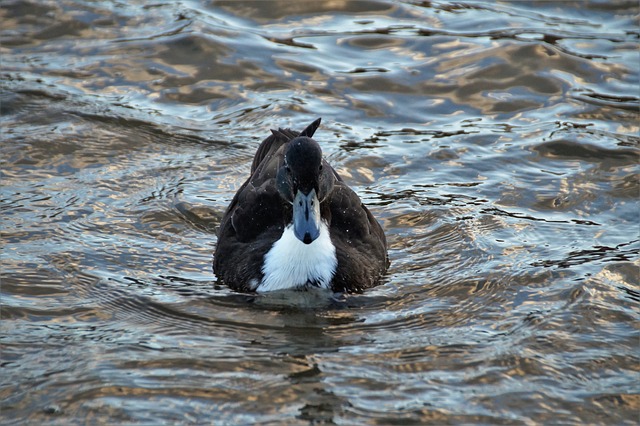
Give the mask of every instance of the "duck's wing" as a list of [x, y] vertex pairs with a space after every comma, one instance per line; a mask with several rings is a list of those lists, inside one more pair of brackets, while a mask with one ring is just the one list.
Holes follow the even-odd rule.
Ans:
[[269, 172], [274, 167], [269, 167], [271, 162], [280, 162], [279, 156], [275, 153], [270, 162], [263, 162], [255, 175], [248, 179], [236, 193], [225, 213], [220, 224], [213, 264], [214, 270], [219, 279], [231, 287], [243, 291], [252, 290], [250, 283], [261, 276], [261, 267], [263, 263], [263, 258], [284, 228], [283, 218], [286, 214], [285, 207], [275, 186], [275, 177]]
[[380, 276], [386, 269], [388, 262], [386, 250], [386, 239], [381, 225], [373, 216], [354, 191], [341, 181], [337, 181], [329, 201], [329, 206], [331, 213], [331, 224], [330, 229], [332, 240], [336, 248], [336, 253], [338, 260], [338, 267], [335, 274], [333, 286], [334, 291], [340, 291], [357, 292], [376, 284]]
[[350, 240], [362, 240], [367, 241], [386, 249], [386, 239], [382, 227], [374, 217], [355, 192], [342, 181], [336, 181], [330, 200], [331, 220], [331, 231], [340, 233]]
[[235, 204], [229, 218], [237, 239], [242, 242], [249, 242], [253, 241], [262, 233], [269, 228], [284, 228], [284, 206], [275, 185], [275, 179], [267, 179], [261, 186], [255, 186], [250, 183], [241, 191], [236, 194]]
[[251, 282], [260, 279], [264, 256], [284, 229], [283, 217], [286, 213], [273, 179], [263, 179], [262, 185], [254, 184], [249, 178], [235, 195], [220, 224], [213, 263], [213, 267], [217, 277], [232, 288], [242, 291], [248, 291], [253, 290]]
[[239, 241], [248, 242], [255, 238], [265, 229], [272, 224], [280, 225], [283, 216], [281, 199], [275, 182], [279, 165], [282, 161], [283, 154], [282, 143], [276, 145], [279, 141], [274, 139], [272, 147], [279, 147], [268, 152], [247, 180], [236, 193], [225, 213], [220, 225], [219, 238], [235, 236]]

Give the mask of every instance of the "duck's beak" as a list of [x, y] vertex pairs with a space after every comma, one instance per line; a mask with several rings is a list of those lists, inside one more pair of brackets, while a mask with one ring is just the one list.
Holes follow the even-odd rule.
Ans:
[[320, 204], [317, 197], [315, 189], [313, 189], [306, 195], [299, 189], [293, 201], [293, 223], [295, 236], [301, 241], [306, 244], [312, 243], [320, 235]]

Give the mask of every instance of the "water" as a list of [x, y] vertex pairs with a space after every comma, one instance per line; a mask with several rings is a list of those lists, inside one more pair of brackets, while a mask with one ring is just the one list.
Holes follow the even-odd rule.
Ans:
[[[5, 1], [0, 9], [2, 66], [2, 275], [0, 413], [2, 424], [469, 424], [637, 424], [640, 412], [638, 167], [639, 151], [638, 2], [385, 2], [363, 1], [96, 2], [64, 0], [52, 2]], [[319, 116], [324, 122], [316, 134], [327, 157], [386, 227], [391, 265], [384, 284], [363, 294], [339, 297], [328, 306], [313, 300], [289, 301], [238, 294], [216, 283], [210, 267], [216, 227], [224, 209], [247, 174], [257, 145], [276, 126], [300, 129]]]

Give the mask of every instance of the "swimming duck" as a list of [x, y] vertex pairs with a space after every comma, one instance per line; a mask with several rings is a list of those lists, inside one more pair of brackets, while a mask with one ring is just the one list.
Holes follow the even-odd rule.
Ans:
[[299, 133], [290, 129], [275, 129], [259, 146], [252, 163], [250, 176], [234, 196], [221, 221], [213, 264], [215, 274], [224, 283], [237, 291], [264, 292], [279, 290], [301, 290], [315, 287], [340, 292], [359, 292], [377, 284], [388, 265], [385, 236], [382, 228], [354, 191], [349, 187], [323, 157], [320, 146], [312, 137], [321, 122], [320, 117]]

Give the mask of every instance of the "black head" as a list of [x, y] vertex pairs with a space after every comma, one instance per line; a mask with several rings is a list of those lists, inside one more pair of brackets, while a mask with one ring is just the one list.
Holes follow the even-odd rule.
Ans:
[[[298, 238], [309, 245], [319, 235], [320, 215], [320, 203], [324, 201], [333, 188], [335, 178], [329, 165], [323, 160], [321, 148], [317, 142], [310, 137], [315, 129], [309, 132], [310, 125], [301, 135], [291, 140], [285, 147], [284, 160], [278, 171], [278, 191], [284, 199], [293, 205], [293, 217], [294, 229]], [[314, 124], [319, 123], [318, 119]]]
[[299, 136], [290, 141], [285, 151], [284, 161], [278, 172], [278, 190], [285, 200], [291, 202], [297, 191], [301, 191], [306, 194], [315, 189], [318, 199], [322, 202], [333, 188], [334, 180], [334, 176], [330, 167], [322, 157], [322, 152], [317, 142], [309, 137]]
[[318, 185], [323, 166], [322, 161], [322, 153], [318, 143], [309, 137], [299, 136], [290, 141], [285, 152], [284, 163], [285, 171], [291, 176], [291, 180], [296, 189], [302, 190], [305, 194], [314, 189], [319, 190]]

